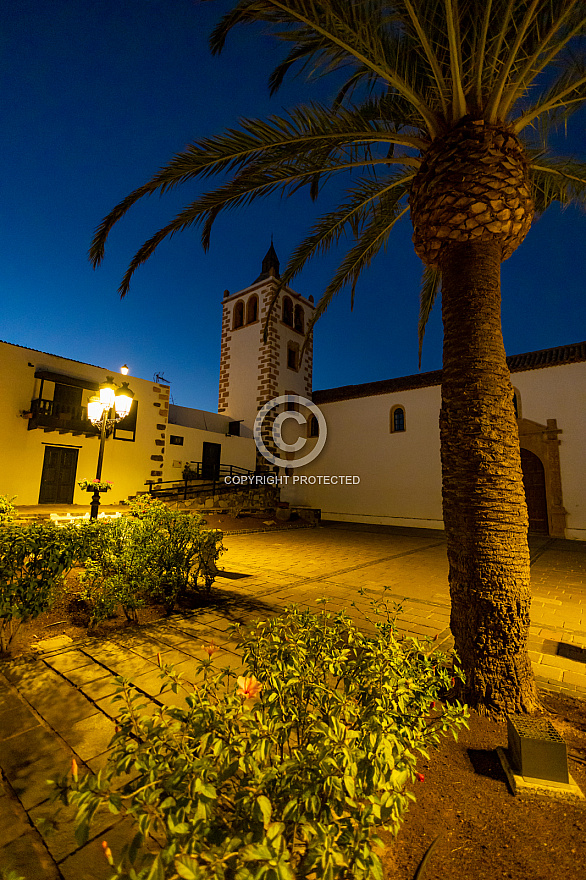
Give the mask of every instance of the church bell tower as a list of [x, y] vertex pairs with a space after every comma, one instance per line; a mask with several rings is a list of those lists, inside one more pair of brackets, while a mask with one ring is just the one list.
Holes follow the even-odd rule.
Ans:
[[242, 420], [251, 430], [259, 409], [267, 402], [280, 395], [293, 394], [311, 399], [312, 385], [312, 338], [308, 343], [302, 358], [301, 353], [307, 326], [314, 309], [313, 297], [307, 299], [286, 286], [281, 289], [271, 313], [267, 343], [263, 343], [263, 328], [271, 301], [279, 286], [279, 261], [272, 242], [262, 262], [261, 273], [250, 286], [232, 295], [228, 290], [224, 292], [222, 329], [218, 412], [228, 415], [235, 420]]

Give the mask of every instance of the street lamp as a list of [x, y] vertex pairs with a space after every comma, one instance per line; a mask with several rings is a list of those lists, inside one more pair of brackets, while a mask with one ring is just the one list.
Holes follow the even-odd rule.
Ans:
[[[117, 386], [114, 382], [113, 377], [107, 377], [106, 382], [99, 385], [99, 396], [90, 397], [87, 408], [88, 418], [93, 425], [100, 428], [100, 443], [96, 475], [96, 481], [100, 481], [101, 477], [105, 443], [107, 432], [113, 428], [115, 424], [127, 416], [131, 408], [134, 394], [129, 388], [127, 382], [123, 382], [121, 386]], [[97, 484], [91, 501], [91, 508], [90, 519], [97, 519], [100, 502], [99, 490]]]

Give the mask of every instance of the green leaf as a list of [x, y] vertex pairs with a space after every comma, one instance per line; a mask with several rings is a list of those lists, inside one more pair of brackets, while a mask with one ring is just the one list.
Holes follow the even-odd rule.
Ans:
[[269, 825], [271, 818], [272, 810], [272, 806], [270, 800], [266, 796], [262, 795], [257, 797], [256, 801], [262, 813], [263, 819], [263, 823], [265, 827]]
[[344, 776], [344, 784], [348, 793], [352, 799], [355, 797], [355, 782], [353, 777], [349, 776]]
[[164, 871], [164, 867], [161, 855], [159, 853], [155, 858], [145, 879], [146, 880], [165, 880]]
[[199, 880], [202, 876], [201, 870], [196, 860], [187, 855], [182, 854], [176, 857], [174, 862], [174, 866], [177, 873], [184, 880]]

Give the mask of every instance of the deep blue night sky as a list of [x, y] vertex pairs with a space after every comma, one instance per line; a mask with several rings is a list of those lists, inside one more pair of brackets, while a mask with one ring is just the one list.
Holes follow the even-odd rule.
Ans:
[[[210, 252], [204, 254], [197, 230], [187, 231], [164, 244], [136, 274], [127, 298], [121, 302], [116, 291], [127, 264], [140, 244], [198, 194], [197, 184], [136, 206], [112, 232], [103, 265], [94, 272], [86, 256], [95, 227], [113, 206], [195, 138], [213, 135], [242, 116], [262, 116], [310, 99], [326, 99], [335, 93], [335, 83], [323, 80], [312, 87], [300, 78], [290, 80], [273, 99], [268, 98], [267, 77], [283, 51], [257, 28], [235, 30], [223, 54], [212, 58], [207, 45], [210, 30], [230, 1], [158, 0], [59, 0], [13, 0], [3, 15], [1, 72], [2, 138], [1, 256], [2, 320], [0, 339], [117, 370], [126, 361], [132, 375], [148, 378], [163, 372], [176, 403], [216, 411], [222, 293], [243, 288], [256, 279], [272, 233], [282, 265], [317, 212], [305, 191], [281, 203], [278, 198], [226, 215], [216, 222]], [[387, 253], [380, 255], [358, 286], [353, 314], [348, 293], [339, 295], [315, 330], [314, 389], [417, 373], [418, 290], [422, 267], [412, 248], [408, 219], [393, 233]], [[553, 209], [535, 223], [527, 239], [502, 269], [503, 330], [508, 355], [583, 340], [586, 334], [584, 212]], [[331, 258], [311, 262], [293, 287], [317, 299], [336, 262]], [[422, 371], [441, 368], [441, 312], [436, 305], [424, 342]], [[559, 152], [584, 154], [584, 111], [572, 120], [567, 141], [560, 135]], [[318, 202], [319, 214], [329, 206]]]

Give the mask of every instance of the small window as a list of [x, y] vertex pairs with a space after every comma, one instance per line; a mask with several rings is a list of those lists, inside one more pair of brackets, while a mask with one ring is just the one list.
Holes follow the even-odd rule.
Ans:
[[290, 401], [285, 404], [285, 411], [291, 412], [295, 412], [298, 411], [298, 406], [295, 402], [291, 401]]
[[287, 349], [287, 366], [289, 369], [297, 371], [298, 370], [299, 348], [295, 343], [289, 343]]
[[303, 309], [300, 305], [296, 305], [294, 315], [294, 329], [302, 334], [304, 331], [304, 314]]
[[406, 430], [405, 423], [405, 409], [401, 406], [394, 406], [391, 411], [390, 418], [390, 429], [391, 433], [403, 432]]
[[170, 435], [170, 445], [175, 445], [182, 446], [184, 443], [184, 437], [176, 435]]
[[118, 440], [130, 442], [135, 442], [136, 434], [137, 416], [138, 402], [136, 398], [132, 402], [131, 408], [129, 414], [118, 422], [116, 424], [113, 431], [113, 438]]
[[228, 434], [231, 436], [240, 436], [240, 421], [231, 421], [228, 425]]
[[513, 400], [514, 410], [516, 419], [519, 419], [521, 416], [521, 398], [518, 389], [514, 388]]
[[283, 323], [290, 327], [293, 327], [293, 307], [291, 299], [289, 297], [285, 297], [283, 301]]
[[318, 420], [316, 416], [312, 416], [309, 423], [309, 437], [319, 437], [319, 425]]
[[257, 320], [258, 312], [258, 298], [255, 294], [247, 300], [246, 323], [249, 324], [254, 322]]
[[238, 329], [244, 325], [244, 305], [242, 301], [238, 301], [234, 308], [233, 329]]

